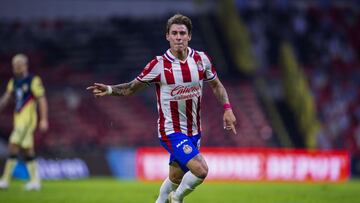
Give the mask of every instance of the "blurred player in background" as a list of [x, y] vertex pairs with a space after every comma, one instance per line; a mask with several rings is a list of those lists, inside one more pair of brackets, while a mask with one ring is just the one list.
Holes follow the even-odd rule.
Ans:
[[37, 105], [38, 103], [40, 116], [39, 129], [43, 132], [48, 130], [48, 112], [47, 101], [45, 95], [45, 90], [42, 84], [40, 77], [33, 75], [28, 72], [28, 59], [26, 55], [22, 54], [16, 54], [12, 60], [12, 64], [14, 76], [8, 83], [6, 91], [0, 99], [0, 112], [7, 105], [13, 96], [15, 100], [14, 123], [14, 127], [9, 139], [9, 156], [6, 162], [3, 175], [0, 184], [0, 188], [4, 189], [9, 187], [9, 183], [16, 163], [17, 157], [21, 149], [24, 151], [26, 164], [30, 177], [30, 181], [25, 186], [25, 190], [41, 190], [41, 184], [37, 169], [34, 146], [34, 134], [37, 124]]
[[189, 18], [180, 14], [176, 14], [167, 21], [166, 39], [169, 41], [170, 47], [162, 56], [158, 56], [148, 63], [140, 75], [135, 79], [130, 82], [116, 85], [108, 85], [97, 83], [87, 88], [92, 91], [96, 97], [100, 97], [108, 95], [117, 96], [124, 96], [131, 95], [153, 82], [156, 86], [157, 104], [159, 114], [158, 125], [158, 133], [161, 144], [170, 154], [169, 176], [162, 184], [156, 203], [172, 202], [170, 203], [183, 202], [184, 197], [190, 193], [199, 185], [203, 182], [208, 173], [208, 167], [206, 161], [199, 152], [201, 133], [200, 110], [203, 82], [208, 82], [216, 97], [224, 107], [223, 124], [224, 129], [230, 130], [236, 135], [236, 119], [232, 111], [228, 96], [224, 87], [218, 78], [216, 72], [207, 55], [203, 52], [197, 51], [189, 47], [188, 44], [191, 39], [192, 24]]

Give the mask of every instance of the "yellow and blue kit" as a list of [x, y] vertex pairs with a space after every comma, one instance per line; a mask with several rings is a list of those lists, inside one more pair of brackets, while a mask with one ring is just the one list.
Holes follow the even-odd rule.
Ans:
[[44, 96], [45, 92], [42, 82], [39, 76], [31, 75], [30, 74], [26, 76], [21, 78], [12, 78], [8, 83], [6, 92], [12, 93], [15, 99], [14, 122], [14, 128], [11, 134], [10, 139], [10, 143], [16, 144], [24, 148], [28, 148], [33, 147], [34, 143], [33, 138], [33, 134], [35, 129], [37, 125], [37, 110], [36, 108], [37, 104], [36, 99], [40, 97]]

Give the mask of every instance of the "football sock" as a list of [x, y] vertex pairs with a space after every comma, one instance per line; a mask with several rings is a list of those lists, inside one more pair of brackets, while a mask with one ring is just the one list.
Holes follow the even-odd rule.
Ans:
[[15, 166], [17, 161], [16, 158], [8, 158], [6, 161], [4, 171], [2, 178], [2, 180], [7, 181], [5, 182], [9, 182], [11, 178], [13, 171], [13, 170]]
[[37, 167], [37, 163], [35, 159], [35, 157], [30, 157], [28, 158], [27, 159], [26, 164], [29, 174], [30, 178], [30, 182], [36, 181], [40, 181], [38, 174]]
[[199, 178], [189, 171], [184, 175], [184, 176], [179, 186], [176, 190], [174, 194], [174, 198], [181, 200], [186, 196], [191, 193], [194, 189], [204, 181], [204, 179]]
[[176, 190], [176, 189], [179, 185], [175, 183], [174, 183], [167, 177], [162, 184], [160, 188], [160, 190], [159, 195], [156, 201], [156, 203], [165, 203], [167, 200], [168, 196], [170, 192]]

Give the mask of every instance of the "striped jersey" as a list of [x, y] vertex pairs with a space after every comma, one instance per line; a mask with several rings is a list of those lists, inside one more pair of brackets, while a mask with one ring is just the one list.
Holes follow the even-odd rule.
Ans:
[[147, 64], [141, 73], [136, 79], [147, 84], [155, 83], [156, 87], [157, 105], [159, 117], [158, 122], [158, 132], [159, 138], [166, 138], [167, 135], [177, 132], [183, 133], [189, 136], [198, 135], [201, 131], [200, 110], [202, 93], [203, 81], [210, 81], [216, 79], [216, 71], [209, 58], [205, 53], [188, 48], [188, 57], [183, 61], [177, 59], [168, 49], [163, 56], [158, 56]]

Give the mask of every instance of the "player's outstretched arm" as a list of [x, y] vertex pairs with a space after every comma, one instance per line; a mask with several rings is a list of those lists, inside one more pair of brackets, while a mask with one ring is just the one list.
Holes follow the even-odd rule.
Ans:
[[138, 81], [139, 80], [134, 79], [134, 80], [128, 83], [124, 83], [116, 85], [107, 85], [100, 83], [95, 83], [91, 86], [90, 86], [85, 89], [92, 91], [93, 95], [96, 97], [100, 97], [109, 95], [114, 96], [128, 96], [133, 94], [140, 90], [146, 86], [146, 84]]
[[[216, 97], [221, 103], [223, 105], [230, 104], [230, 102], [226, 90], [219, 79], [217, 78], [215, 78], [215, 79], [209, 82], [211, 88], [213, 92]], [[229, 130], [231, 130], [235, 135], [236, 133], [236, 127], [235, 129], [236, 123], [236, 119], [231, 108], [225, 108], [224, 110], [223, 121], [224, 129]]]
[[4, 108], [5, 108], [9, 102], [9, 101], [11, 97], [11, 93], [6, 91], [0, 99], [0, 113], [3, 109]]

